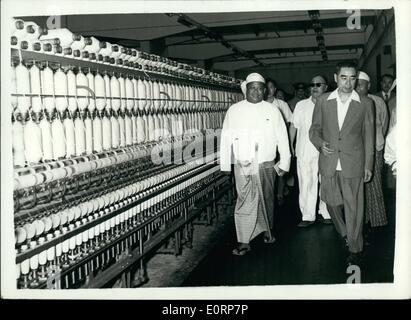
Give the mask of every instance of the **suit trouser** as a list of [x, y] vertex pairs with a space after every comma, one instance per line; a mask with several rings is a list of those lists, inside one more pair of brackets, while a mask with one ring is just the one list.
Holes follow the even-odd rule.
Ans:
[[[302, 221], [315, 221], [316, 213], [316, 206], [318, 198], [318, 184], [319, 180], [318, 173], [318, 158], [315, 158], [310, 161], [304, 161], [297, 158], [297, 170], [299, 186], [299, 205], [302, 216]], [[319, 208], [319, 212], [325, 220], [330, 218], [324, 202], [320, 198]]]
[[363, 251], [363, 237], [362, 233], [364, 214], [364, 185], [363, 178], [344, 178], [341, 173], [341, 171], [336, 171], [336, 174], [332, 177], [322, 177], [322, 183], [321, 187], [323, 200], [327, 203], [327, 207], [337, 231], [342, 237], [347, 237], [349, 250], [350, 252], [357, 253]]

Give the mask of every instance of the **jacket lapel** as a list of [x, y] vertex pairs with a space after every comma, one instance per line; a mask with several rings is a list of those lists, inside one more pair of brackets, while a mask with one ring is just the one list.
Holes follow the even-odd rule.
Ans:
[[348, 108], [346, 116], [343, 123], [342, 127], [340, 131], [340, 134], [343, 134], [346, 129], [347, 129], [349, 125], [356, 116], [360, 109], [360, 105], [357, 101], [353, 100], [352, 100]]

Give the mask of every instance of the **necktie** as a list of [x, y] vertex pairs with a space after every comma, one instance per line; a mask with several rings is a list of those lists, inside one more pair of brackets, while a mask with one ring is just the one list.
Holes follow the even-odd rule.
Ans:
[[384, 99], [386, 103], [388, 100], [388, 94], [386, 93], [384, 93]]

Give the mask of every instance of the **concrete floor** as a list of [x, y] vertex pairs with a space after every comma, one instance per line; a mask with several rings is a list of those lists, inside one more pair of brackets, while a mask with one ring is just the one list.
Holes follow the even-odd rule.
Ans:
[[[231, 252], [236, 243], [233, 214], [233, 206], [229, 207], [227, 212], [220, 214], [219, 221], [211, 226], [195, 225], [193, 249], [185, 248], [180, 256], [169, 255], [155, 255], [147, 262], [147, 269], [149, 280], [143, 287], [217, 286], [296, 284], [329, 284], [346, 283], [348, 276], [345, 261], [346, 256], [333, 225], [325, 225], [318, 222], [307, 228], [300, 228], [296, 227], [301, 218], [298, 207], [297, 190], [290, 194], [282, 207], [276, 208], [275, 219], [275, 233], [277, 241], [272, 244], [265, 244], [260, 236], [252, 241], [252, 251], [243, 257], [233, 256]], [[389, 215], [389, 225], [376, 231], [371, 245], [365, 248], [361, 276], [361, 283], [377, 283], [393, 281], [395, 202], [388, 197], [386, 204]]]

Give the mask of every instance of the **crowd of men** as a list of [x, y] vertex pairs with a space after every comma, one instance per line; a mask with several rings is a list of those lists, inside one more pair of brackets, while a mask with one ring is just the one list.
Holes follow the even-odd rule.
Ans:
[[370, 95], [371, 84], [370, 77], [351, 62], [342, 62], [337, 65], [334, 77], [337, 89], [328, 93], [328, 80], [323, 75], [313, 75], [308, 87], [303, 83], [295, 84], [295, 95], [288, 103], [284, 101], [285, 93], [277, 89], [274, 79], [265, 79], [258, 73], [250, 73], [242, 85], [245, 99], [231, 106], [226, 114], [221, 135], [220, 154], [221, 171], [230, 172], [233, 167], [237, 196], [234, 216], [238, 244], [231, 253], [235, 255], [244, 255], [251, 250], [250, 242], [263, 231], [266, 244], [276, 242], [273, 233], [275, 200], [282, 205], [290, 187], [298, 186], [301, 221], [297, 227], [306, 228], [314, 224], [317, 216], [322, 223], [334, 226], [347, 250], [347, 264], [360, 264], [364, 246], [373, 229], [388, 224], [383, 191], [387, 188], [395, 188], [396, 160], [395, 144], [396, 110], [395, 81], [393, 76], [387, 74], [382, 76], [380, 84], [383, 91]]

